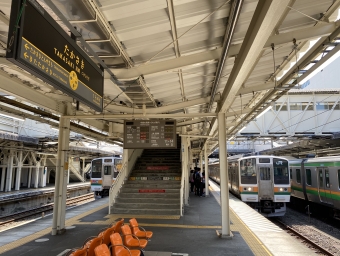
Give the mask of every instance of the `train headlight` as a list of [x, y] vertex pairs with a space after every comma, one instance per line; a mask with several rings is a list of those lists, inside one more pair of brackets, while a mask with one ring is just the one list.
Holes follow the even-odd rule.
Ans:
[[282, 188], [280, 188], [279, 191], [282, 192], [285, 190]]
[[252, 191], [252, 188], [250, 187], [249, 186], [248, 191]]
[[289, 190], [286, 188], [280, 188], [279, 191], [282, 192]]

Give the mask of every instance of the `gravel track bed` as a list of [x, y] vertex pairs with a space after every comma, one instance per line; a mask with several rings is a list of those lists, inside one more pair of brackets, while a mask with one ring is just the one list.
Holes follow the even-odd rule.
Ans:
[[308, 215], [302, 213], [288, 208], [284, 217], [277, 218], [283, 223], [293, 229], [329, 252], [333, 255], [340, 256], [340, 230], [320, 220], [316, 219], [312, 217], [309, 219]]

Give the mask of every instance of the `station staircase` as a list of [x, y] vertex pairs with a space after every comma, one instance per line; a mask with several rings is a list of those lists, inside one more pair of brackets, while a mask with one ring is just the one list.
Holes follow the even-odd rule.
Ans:
[[112, 207], [111, 213], [116, 214], [149, 215], [180, 215], [180, 197], [181, 175], [180, 146], [180, 137], [177, 138], [178, 144], [177, 149], [145, 149], [142, 154], [136, 162], [134, 169], [132, 171], [128, 180], [123, 186]]

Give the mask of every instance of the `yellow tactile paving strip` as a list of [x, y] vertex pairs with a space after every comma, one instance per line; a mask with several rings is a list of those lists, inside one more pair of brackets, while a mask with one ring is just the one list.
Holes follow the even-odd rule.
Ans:
[[230, 207], [230, 220], [232, 221], [233, 225], [231, 225], [231, 231], [238, 231], [246, 242], [254, 254], [257, 255], [263, 256], [264, 255], [272, 255], [268, 249], [266, 247], [256, 236], [243, 222], [235, 213]]

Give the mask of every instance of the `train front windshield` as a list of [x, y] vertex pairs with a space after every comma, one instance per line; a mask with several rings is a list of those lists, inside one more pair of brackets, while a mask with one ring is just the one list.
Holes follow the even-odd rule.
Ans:
[[241, 183], [244, 184], [257, 184], [256, 164], [256, 159], [254, 158], [250, 158], [248, 159], [244, 159], [240, 161], [241, 177]]
[[91, 177], [94, 178], [101, 178], [102, 166], [102, 159], [97, 159], [92, 161], [91, 173]]
[[274, 184], [289, 184], [290, 182], [289, 178], [288, 161], [283, 159], [275, 158], [273, 159], [274, 175]]

